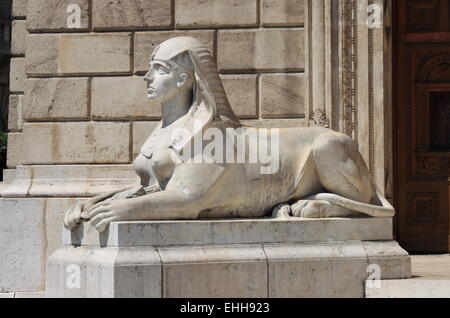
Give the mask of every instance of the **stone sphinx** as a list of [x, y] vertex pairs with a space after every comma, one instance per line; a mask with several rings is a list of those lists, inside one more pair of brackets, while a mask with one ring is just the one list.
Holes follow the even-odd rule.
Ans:
[[[215, 65], [207, 48], [196, 39], [188, 37], [178, 37], [164, 42], [155, 49], [150, 60], [150, 68], [145, 78], [149, 98], [160, 100], [162, 108], [162, 120], [146, 142], [134, 163], [134, 168], [141, 181], [138, 186], [104, 194], [74, 205], [66, 212], [64, 224], [67, 229], [74, 230], [83, 222], [89, 222], [102, 233], [111, 222], [122, 221], [171, 220], [207, 218], [254, 218], [270, 216], [281, 218], [297, 217], [306, 218], [350, 217], [361, 215], [386, 218], [394, 216], [394, 209], [376, 188], [355, 143], [348, 136], [323, 128], [303, 128], [255, 129], [241, 124], [230, 107]], [[270, 154], [276, 161], [275, 169], [270, 170], [260, 154]], [[233, 130], [243, 143], [237, 144], [226, 137], [220, 140], [219, 136], [229, 136]], [[243, 155], [235, 154], [240, 145], [251, 151]], [[197, 159], [206, 152], [210, 155], [205, 158]], [[214, 152], [210, 146], [214, 136]]]

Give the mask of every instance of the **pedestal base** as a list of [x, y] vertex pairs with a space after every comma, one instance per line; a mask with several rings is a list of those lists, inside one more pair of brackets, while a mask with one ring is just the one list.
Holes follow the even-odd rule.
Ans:
[[66, 246], [55, 252], [47, 262], [47, 297], [221, 297], [225, 298], [242, 297], [256, 298], [275, 297], [365, 297], [365, 281], [371, 276], [380, 279], [398, 279], [409, 278], [411, 274], [411, 264], [409, 256], [392, 238], [390, 233], [392, 228], [391, 219], [360, 219], [292, 220], [231, 220], [172, 222], [124, 222], [112, 224], [108, 233], [99, 235], [89, 226], [65, 235]]

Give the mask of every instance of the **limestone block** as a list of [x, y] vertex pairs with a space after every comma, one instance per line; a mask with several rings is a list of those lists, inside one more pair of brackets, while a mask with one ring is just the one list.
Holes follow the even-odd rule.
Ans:
[[168, 27], [172, 25], [172, 0], [129, 0], [125, 1], [117, 0], [93, 0], [93, 24], [94, 30], [113, 29], [151, 29]]
[[29, 36], [26, 53], [27, 59], [27, 65], [26, 70], [28, 75], [77, 74], [118, 74], [129, 73], [131, 69], [130, 59], [131, 33], [102, 33], [100, 34], [89, 34], [33, 35]]
[[15, 294], [14, 296], [14, 293], [8, 293], [0, 292], [0, 299], [13, 298], [14, 298]]
[[46, 298], [46, 293], [44, 292], [17, 292], [15, 293], [14, 294], [14, 298], [24, 298], [28, 299], [41, 298]]
[[269, 292], [269, 298], [364, 298], [364, 282], [368, 275], [366, 271], [368, 265], [365, 251], [361, 243], [327, 243], [311, 245], [263, 245], [268, 260]]
[[27, 39], [26, 48], [26, 65], [25, 70], [28, 75], [52, 74], [56, 74], [59, 72], [58, 67], [58, 53], [59, 49], [58, 45], [59, 35], [36, 35], [30, 34]]
[[22, 116], [23, 102], [23, 95], [10, 95], [9, 100], [8, 125], [8, 129], [11, 131], [20, 131], [22, 128], [23, 120]]
[[[74, 31], [76, 32], [89, 29], [89, 0], [30, 0], [28, 3], [27, 27], [30, 32], [55, 31]], [[70, 5], [78, 5], [80, 9], [80, 28], [70, 28], [68, 22], [68, 18], [75, 13], [72, 9], [68, 12]]]
[[[109, 231], [99, 234], [97, 230], [88, 224], [81, 226], [75, 231], [64, 230], [64, 244], [71, 245], [121, 247], [146, 246], [156, 246], [165, 247], [169, 246], [204, 245], [249, 244], [276, 243], [302, 243], [350, 241], [354, 240], [363, 241], [392, 241], [392, 219], [361, 218], [361, 219], [318, 219], [314, 220], [294, 219], [263, 219], [217, 220], [171, 221], [123, 222], [114, 222], [109, 226]], [[190, 231], [184, 231], [187, 227]]]
[[23, 115], [26, 120], [41, 119], [88, 119], [88, 90], [89, 86], [87, 78], [55, 78], [51, 79], [30, 79], [27, 81], [25, 97], [25, 105]]
[[[82, 247], [77, 248], [71, 247], [66, 247], [57, 250], [49, 259], [47, 263], [47, 274], [46, 283], [47, 297], [59, 297], [110, 298], [160, 298], [162, 289], [161, 278], [161, 262], [157, 250], [153, 248], [142, 249], [138, 247], [126, 250], [120, 249], [97, 249]], [[67, 270], [73, 269], [79, 273], [80, 282], [79, 286], [65, 283], [71, 278]]]
[[203, 0], [175, 0], [175, 23], [177, 27], [181, 28], [185, 27], [194, 28], [198, 27], [215, 28], [231, 26], [235, 27], [242, 26], [256, 26], [258, 22], [257, 17], [257, 8], [258, 4], [256, 0], [248, 0], [244, 1], [236, 0], [211, 0], [207, 1]]
[[92, 116], [96, 119], [159, 119], [161, 116], [161, 107], [158, 101], [149, 100], [147, 97], [145, 77], [135, 76], [132, 77], [102, 77], [94, 78], [92, 82]]
[[22, 133], [8, 133], [7, 159], [7, 167], [11, 169], [12, 168], [14, 168], [19, 165], [22, 164], [22, 155], [23, 155], [22, 151], [23, 147], [22, 142], [22, 137], [23, 137]]
[[369, 264], [371, 264], [379, 266], [381, 275], [380, 279], [384, 280], [395, 279], [405, 279], [411, 277], [411, 259], [406, 251], [401, 248], [397, 242], [391, 241], [385, 242], [363, 242], [368, 258]]
[[25, 53], [26, 40], [27, 34], [26, 25], [26, 21], [20, 20], [16, 20], [12, 21], [12, 29], [11, 54], [16, 55], [24, 55]]
[[12, 58], [10, 64], [10, 92], [15, 93], [20, 93], [24, 92], [25, 82], [26, 82], [25, 65], [25, 59], [23, 58]]
[[43, 256], [45, 252], [44, 237], [43, 238], [44, 228], [43, 220], [44, 214], [44, 200], [40, 199], [8, 199], [2, 198], [0, 201], [0, 213], [2, 221], [0, 225], [0, 291], [36, 291], [43, 290], [43, 281], [44, 277], [42, 276]]
[[77, 202], [81, 202], [87, 199], [63, 198], [51, 198], [46, 200], [45, 213], [45, 232], [47, 245], [45, 251], [45, 260], [59, 248], [62, 247], [62, 226], [65, 212], [74, 204]]
[[91, 123], [75, 122], [77, 123], [25, 124], [23, 128], [23, 162], [29, 164], [50, 164], [103, 163], [129, 163], [130, 159], [130, 123]]
[[304, 69], [305, 59], [305, 54], [304, 29], [294, 29], [284, 28], [282, 29], [233, 30], [222, 30], [218, 31], [218, 66], [221, 71], [234, 70], [298, 70], [300, 71]]
[[159, 123], [159, 122], [154, 121], [152, 122], [145, 121], [141, 122], [134, 122], [133, 125], [133, 159], [137, 157], [140, 152], [141, 148], [145, 142]]
[[214, 31], [163, 31], [159, 32], [139, 32], [135, 33], [134, 44], [134, 68], [135, 72], [147, 72], [149, 67], [149, 60], [151, 54], [157, 45], [173, 37], [188, 36], [196, 38], [206, 44], [213, 55], [214, 53]]
[[305, 0], [262, 0], [261, 5], [261, 18], [263, 26], [303, 26], [305, 18]]
[[217, 297], [226, 298], [262, 298], [267, 297], [267, 266], [262, 246], [244, 246], [235, 245], [219, 247], [213, 246], [193, 247], [188, 249], [184, 248], [159, 248], [159, 252], [163, 266], [163, 298], [213, 298]]
[[22, 18], [26, 17], [27, 13], [27, 4], [28, 0], [13, 0], [12, 3], [12, 16], [15, 18]]
[[275, 119], [253, 120], [242, 120], [241, 122], [246, 125], [248, 125], [252, 127], [263, 128], [285, 128], [304, 127], [308, 127], [308, 121], [305, 119], [300, 118], [298, 119]]
[[12, 198], [21, 197], [88, 197], [111, 191], [119, 190], [137, 183], [137, 177], [131, 165], [115, 165], [109, 164], [107, 165], [56, 165], [20, 166], [15, 169], [10, 184], [0, 194], [0, 196]]
[[304, 74], [263, 74], [260, 78], [260, 93], [261, 113], [264, 118], [279, 117], [305, 116], [305, 94], [307, 94], [305, 86]]
[[221, 79], [231, 106], [236, 115], [240, 118], [258, 118], [258, 109], [256, 96], [257, 88], [257, 75], [222, 75]]

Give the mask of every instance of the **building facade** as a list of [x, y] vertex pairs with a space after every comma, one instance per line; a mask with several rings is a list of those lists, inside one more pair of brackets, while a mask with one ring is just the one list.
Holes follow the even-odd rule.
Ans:
[[[208, 45], [213, 53], [232, 107], [240, 119], [247, 124], [262, 127], [324, 126], [346, 133], [355, 139], [378, 187], [398, 208], [395, 229], [399, 242], [412, 250], [448, 250], [448, 174], [449, 164], [447, 120], [449, 72], [433, 73], [436, 67], [450, 64], [449, 44], [421, 43], [413, 57], [405, 57], [401, 51], [411, 55], [407, 40], [427, 42], [425, 34], [442, 34], [432, 38], [438, 43], [448, 41], [448, 23], [436, 26], [432, 14], [445, 10], [448, 1], [390, 0], [47, 0], [12, 0], [12, 53], [10, 78], [8, 168], [4, 173], [5, 181], [1, 186], [0, 211], [3, 220], [0, 224], [0, 291], [44, 291], [46, 258], [61, 244], [62, 217], [65, 211], [77, 200], [133, 183], [135, 179], [131, 164], [142, 144], [160, 119], [160, 107], [146, 99], [143, 77], [147, 70], [150, 53], [157, 44], [171, 37], [185, 35], [196, 37]], [[400, 61], [426, 64], [433, 80], [431, 92], [438, 110], [433, 132], [439, 149], [424, 157], [421, 165], [432, 170], [431, 174], [420, 172], [420, 183], [409, 190], [411, 178], [401, 173], [408, 170], [407, 159], [401, 155], [403, 144], [408, 142], [403, 125], [414, 122], [411, 117], [401, 122], [399, 115], [414, 113], [403, 106], [405, 76], [408, 72]], [[432, 46], [440, 53], [432, 62], [425, 61], [425, 47]], [[439, 243], [419, 244], [439, 227]], [[426, 130], [423, 125], [413, 129]]]

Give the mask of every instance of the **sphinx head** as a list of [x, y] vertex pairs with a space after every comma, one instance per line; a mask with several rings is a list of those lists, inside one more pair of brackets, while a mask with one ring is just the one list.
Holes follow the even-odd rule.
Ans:
[[162, 43], [154, 50], [149, 63], [149, 70], [144, 78], [147, 83], [147, 88], [148, 98], [153, 99], [157, 99], [163, 102], [170, 100], [180, 94], [191, 93], [194, 87], [195, 71], [194, 66], [189, 53], [189, 49], [194, 45], [199, 43], [196, 39], [185, 37], [171, 39]]

